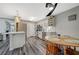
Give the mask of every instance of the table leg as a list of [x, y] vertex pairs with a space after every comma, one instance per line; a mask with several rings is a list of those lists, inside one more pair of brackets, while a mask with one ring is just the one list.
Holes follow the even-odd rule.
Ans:
[[74, 45], [74, 51], [76, 51], [76, 47]]
[[63, 46], [64, 50], [64, 55], [66, 55], [66, 46]]

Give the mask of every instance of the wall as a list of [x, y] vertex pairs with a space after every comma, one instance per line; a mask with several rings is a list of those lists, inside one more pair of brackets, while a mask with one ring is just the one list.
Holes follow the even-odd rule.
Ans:
[[[56, 15], [56, 32], [60, 34], [72, 36], [78, 38], [79, 38], [79, 7], [76, 7], [72, 9], [62, 13], [58, 15]], [[77, 18], [76, 21], [68, 21], [68, 16], [73, 14], [77, 14]]]
[[26, 21], [25, 23], [27, 24], [27, 38], [31, 36], [35, 36], [35, 23]]
[[48, 26], [48, 22], [47, 18], [46, 18], [42, 20], [37, 22], [37, 25], [41, 25], [43, 29], [43, 31], [47, 31], [46, 30]]
[[6, 20], [6, 30], [9, 30], [10, 32], [15, 31], [14, 25], [15, 25], [13, 20], [8, 19], [4, 19]]
[[[48, 19], [50, 18], [47, 17], [41, 20], [42, 21], [37, 22], [37, 25], [41, 25], [43, 29], [43, 31], [39, 31], [38, 33], [38, 37], [42, 38], [44, 37], [41, 37], [46, 35], [47, 36], [54, 35], [52, 34], [56, 32], [55, 27], [55, 26], [51, 25], [53, 26], [48, 26]], [[46, 34], [44, 33], [43, 35], [42, 32], [46, 32]], [[55, 25], [55, 23], [53, 24]], [[53, 20], [53, 19], [52, 18], [52, 20]], [[55, 22], [55, 21], [54, 20], [54, 22]]]
[[11, 27], [10, 29], [11, 25], [14, 26], [10, 23], [14, 23], [14, 21], [10, 19], [0, 18], [0, 33], [3, 33], [7, 31], [5, 30], [7, 30], [11, 31]]
[[0, 33], [2, 33], [6, 32], [6, 23], [5, 19], [0, 19]]

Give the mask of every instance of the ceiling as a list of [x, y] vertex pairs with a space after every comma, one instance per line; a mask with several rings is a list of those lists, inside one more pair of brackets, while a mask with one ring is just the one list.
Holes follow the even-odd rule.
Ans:
[[[49, 9], [45, 7], [45, 3], [0, 3], [0, 17], [13, 18], [15, 18], [13, 17], [17, 15], [17, 12], [16, 11], [18, 10], [19, 15], [21, 18], [21, 19], [29, 21], [37, 21], [41, 20], [46, 17], [46, 15], [51, 11]], [[54, 15], [56, 15], [63, 12], [68, 10], [77, 6], [79, 6], [79, 4], [77, 3], [58, 3], [58, 4], [53, 14]]]

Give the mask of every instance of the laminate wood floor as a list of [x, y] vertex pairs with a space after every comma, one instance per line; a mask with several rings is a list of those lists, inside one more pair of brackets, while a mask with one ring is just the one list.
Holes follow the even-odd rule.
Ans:
[[0, 41], [0, 55], [4, 55], [9, 48], [9, 40], [4, 40]]
[[26, 43], [23, 47], [12, 50], [14, 51], [9, 51], [9, 48], [5, 54], [6, 55], [45, 55], [46, 53], [46, 45], [45, 41], [42, 40], [36, 37], [31, 37], [27, 39]]

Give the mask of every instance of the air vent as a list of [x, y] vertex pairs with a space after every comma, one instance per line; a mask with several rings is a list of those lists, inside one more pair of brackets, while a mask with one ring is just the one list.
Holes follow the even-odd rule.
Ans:
[[71, 21], [72, 21], [76, 20], [76, 16], [78, 15], [74, 14], [69, 16], [68, 15], [68, 20]]

